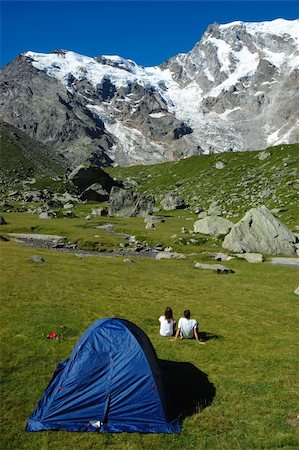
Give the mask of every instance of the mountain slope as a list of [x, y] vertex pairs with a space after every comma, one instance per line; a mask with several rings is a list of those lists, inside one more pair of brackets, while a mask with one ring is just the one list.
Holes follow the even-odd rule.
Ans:
[[[219, 202], [225, 217], [230, 217], [240, 219], [246, 211], [253, 207], [265, 204], [269, 209], [276, 208], [281, 209], [280, 215], [286, 224], [298, 225], [299, 209], [298, 195], [299, 191], [299, 144], [291, 144], [271, 147], [264, 151], [232, 152], [212, 155], [196, 156], [179, 161], [143, 166], [109, 168], [105, 170], [113, 177], [133, 186], [135, 190], [148, 194], [153, 194], [159, 205], [168, 192], [172, 192], [182, 196], [192, 211], [199, 207], [204, 210], [208, 210], [209, 205], [213, 202]], [[182, 214], [182, 210], [178, 210], [178, 215]]]
[[299, 142], [298, 116], [299, 86], [299, 41], [297, 32], [299, 21], [289, 21], [278, 19], [272, 22], [252, 23], [235, 22], [225, 25], [215, 24], [209, 27], [198, 44], [188, 54], [179, 54], [158, 67], [144, 68], [129, 60], [116, 56], [104, 56], [91, 58], [66, 51], [56, 51], [49, 54], [25, 53], [3, 69], [2, 73], [0, 113], [4, 120], [24, 130], [27, 134], [53, 146], [56, 152], [63, 152], [72, 166], [86, 159], [105, 166], [113, 164], [126, 165], [161, 162], [198, 154], [237, 150], [261, 149], [273, 144]]
[[24, 133], [15, 127], [6, 123], [0, 122], [0, 176], [2, 181], [10, 181], [14, 178], [49, 176], [63, 175], [67, 164], [65, 160], [62, 156], [56, 156], [52, 154], [47, 147], [29, 137]]

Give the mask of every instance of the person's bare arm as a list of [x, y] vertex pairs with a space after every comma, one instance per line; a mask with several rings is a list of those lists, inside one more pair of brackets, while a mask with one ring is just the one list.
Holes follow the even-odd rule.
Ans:
[[194, 329], [194, 331], [195, 339], [199, 342], [200, 342], [198, 334], [198, 330], [197, 325]]
[[179, 328], [178, 328], [174, 337], [173, 340], [174, 341], [178, 338], [180, 330]]
[[198, 328], [196, 327], [195, 326], [194, 331], [195, 338], [199, 344], [203, 344], [204, 346], [205, 342], [202, 342], [199, 338], [198, 332]]

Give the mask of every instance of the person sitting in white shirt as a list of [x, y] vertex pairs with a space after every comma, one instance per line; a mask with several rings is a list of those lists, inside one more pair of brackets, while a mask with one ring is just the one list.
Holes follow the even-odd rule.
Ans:
[[175, 332], [175, 325], [176, 323], [173, 317], [172, 309], [170, 307], [166, 307], [164, 314], [160, 316], [159, 320], [160, 324], [160, 335], [163, 336], [174, 336]]
[[174, 340], [176, 340], [180, 334], [181, 339], [196, 339], [198, 343], [202, 344], [206, 344], [199, 338], [198, 326], [198, 322], [194, 319], [191, 319], [191, 315], [190, 310], [185, 310], [184, 313], [184, 317], [180, 318], [178, 324], [178, 328], [175, 335]]

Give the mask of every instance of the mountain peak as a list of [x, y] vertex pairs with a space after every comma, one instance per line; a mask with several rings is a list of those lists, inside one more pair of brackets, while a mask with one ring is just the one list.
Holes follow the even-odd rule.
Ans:
[[[299, 61], [298, 20], [277, 19], [270, 22], [234, 22], [227, 24], [214, 23], [208, 27], [201, 40], [187, 53], [178, 54], [158, 67], [143, 67], [130, 60], [114, 55], [90, 57], [66, 50], [55, 50], [47, 55], [30, 51], [23, 54], [30, 64], [36, 69], [30, 78], [26, 71], [26, 65], [9, 67], [5, 72], [6, 100], [1, 107], [6, 121], [35, 133], [40, 140], [52, 143], [73, 158], [79, 159], [82, 145], [96, 158], [99, 153], [101, 161], [113, 161], [118, 164], [152, 163], [188, 156], [192, 154], [238, 150], [261, 149], [273, 144], [295, 142], [299, 140], [297, 103], [299, 90], [298, 81]], [[52, 114], [58, 118], [53, 125], [42, 101], [37, 105], [41, 93], [51, 107]], [[44, 85], [47, 76], [53, 92], [48, 94]], [[26, 110], [31, 110], [28, 120], [37, 124], [34, 128], [27, 123]], [[21, 80], [15, 86], [14, 79]], [[32, 93], [28, 95], [28, 86]]]

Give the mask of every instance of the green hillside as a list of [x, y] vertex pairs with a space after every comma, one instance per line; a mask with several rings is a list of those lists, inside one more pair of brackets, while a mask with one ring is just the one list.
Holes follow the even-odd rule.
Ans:
[[64, 175], [65, 170], [65, 163], [63, 157], [56, 157], [48, 150], [46, 146], [38, 142], [10, 124], [0, 122], [0, 175], [1, 179], [10, 182], [17, 178], [25, 178], [31, 176], [35, 177]]
[[[284, 206], [289, 210], [283, 213], [286, 223], [291, 223], [299, 217], [298, 199], [299, 179], [299, 143], [268, 148], [266, 152], [271, 154], [266, 160], [260, 160], [261, 151], [255, 151], [226, 153], [203, 156], [195, 156], [179, 161], [147, 166], [137, 166], [126, 168], [117, 167], [108, 169], [109, 174], [118, 179], [126, 180], [134, 185], [136, 189], [142, 192], [154, 194], [159, 203], [166, 193], [171, 191], [182, 195], [191, 208], [199, 207], [206, 209], [211, 202], [219, 200], [227, 212], [226, 217], [240, 217], [247, 209], [264, 203], [269, 209]], [[224, 168], [216, 169], [216, 162], [223, 162]]]

